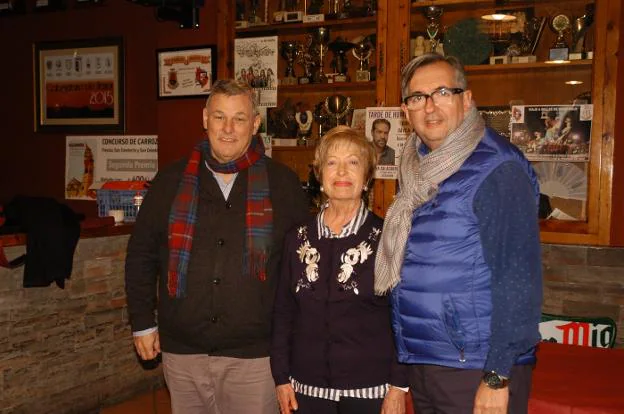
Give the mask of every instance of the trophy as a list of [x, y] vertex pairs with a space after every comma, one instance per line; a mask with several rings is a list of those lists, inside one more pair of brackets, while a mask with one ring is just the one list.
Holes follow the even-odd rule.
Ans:
[[258, 6], [259, 0], [251, 0], [250, 5], [250, 11], [248, 19], [250, 25], [256, 25], [262, 22], [261, 21], [261, 20], [257, 13]]
[[324, 135], [325, 131], [331, 128], [331, 126], [328, 112], [325, 108], [325, 101], [320, 101], [315, 107], [313, 115], [314, 119], [317, 123], [318, 127], [318, 137], [320, 138]]
[[346, 53], [354, 47], [353, 43], [345, 41], [339, 37], [332, 42], [328, 45], [334, 55], [334, 59], [332, 61], [336, 74], [334, 78], [334, 82], [346, 82], [350, 79], [347, 74], [347, 68]]
[[359, 61], [359, 68], [356, 72], [356, 82], [363, 82], [370, 81], [371, 78], [369, 68], [369, 60], [372, 53], [372, 46], [365, 38], [360, 41], [355, 43], [355, 47], [352, 49], [352, 53], [355, 58]]
[[312, 35], [314, 47], [313, 46], [314, 53], [317, 58], [317, 69], [313, 76], [313, 83], [325, 83], [327, 80], [326, 76], [324, 72], [324, 59], [327, 53], [328, 49], [329, 33], [329, 29], [324, 27], [318, 27]]
[[294, 62], [297, 55], [298, 49], [298, 43], [295, 41], [282, 41], [281, 46], [281, 54], [283, 58], [287, 61], [287, 66], [285, 72], [285, 76], [282, 80], [282, 85], [297, 85], [297, 78], [295, 77], [294, 66]]
[[594, 16], [594, 4], [588, 4], [585, 11], [585, 15], [582, 16], [575, 19], [572, 25], [572, 51], [569, 55], [569, 60], [575, 60], [587, 58], [587, 53], [585, 41], [586, 32], [593, 22]]
[[549, 51], [549, 61], [565, 61], [569, 59], [569, 48], [565, 40], [565, 32], [569, 30], [571, 26], [570, 18], [564, 14], [558, 14], [552, 18], [550, 23], [552, 30], [557, 33], [557, 37], [553, 45]]
[[308, 110], [296, 112], [295, 117], [298, 127], [297, 133], [298, 141], [298, 145], [307, 145], [309, 136], [310, 136], [313, 119], [312, 111]]
[[304, 74], [298, 80], [299, 84], [307, 84], [311, 82], [312, 76], [312, 68], [314, 65], [314, 58], [311, 51], [312, 49], [312, 36], [308, 34], [305, 39], [305, 44], [300, 44], [298, 48], [296, 62], [302, 66]]
[[440, 6], [426, 6], [424, 12], [425, 16], [429, 21], [426, 30], [430, 43], [430, 48], [431, 52], [436, 52], [436, 50], [440, 41], [437, 37], [440, 27], [440, 20], [443, 13], [443, 8]]
[[334, 122], [332, 122], [332, 127], [346, 124], [346, 118], [343, 123], [341, 121], [349, 112], [352, 108], [351, 101], [351, 97], [346, 97], [342, 95], [337, 94], [327, 97], [324, 102], [324, 107], [328, 114], [334, 118]]
[[327, 14], [328, 19], [344, 19], [350, 17], [350, 13], [349, 12], [351, 8], [351, 0], [329, 0], [329, 11], [328, 16]]

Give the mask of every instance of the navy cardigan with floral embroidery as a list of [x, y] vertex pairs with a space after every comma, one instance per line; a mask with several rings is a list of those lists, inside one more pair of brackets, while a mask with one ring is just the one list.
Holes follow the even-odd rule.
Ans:
[[403, 387], [407, 386], [407, 374], [405, 365], [397, 364], [390, 320], [389, 298], [375, 296], [373, 292], [375, 256], [383, 221], [370, 212], [368, 217], [356, 234], [341, 238], [319, 238], [315, 218], [288, 233], [285, 240], [280, 277], [275, 298], [270, 356], [272, 373], [277, 385], [288, 383], [290, 377], [306, 385], [339, 389], [353, 389], [388, 384]]

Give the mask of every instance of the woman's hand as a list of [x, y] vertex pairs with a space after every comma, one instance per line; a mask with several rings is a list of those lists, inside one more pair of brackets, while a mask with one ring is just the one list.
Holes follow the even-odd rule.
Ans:
[[298, 405], [295, 397], [295, 393], [292, 385], [287, 383], [287, 384], [278, 385], [276, 388], [276, 392], [280, 410], [280, 414], [289, 414], [298, 409]]
[[400, 389], [391, 385], [384, 399], [382, 406], [381, 414], [405, 414], [406, 410], [406, 393]]

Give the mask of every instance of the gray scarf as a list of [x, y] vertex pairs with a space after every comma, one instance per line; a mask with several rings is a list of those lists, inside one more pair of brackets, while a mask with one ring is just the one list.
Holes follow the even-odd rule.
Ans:
[[399, 283], [401, 267], [403, 262], [407, 239], [411, 228], [412, 217], [414, 210], [434, 197], [437, 193], [439, 184], [455, 173], [472, 153], [484, 135], [484, 122], [474, 105], [467, 113], [461, 125], [447, 137], [440, 147], [423, 156], [417, 150], [423, 142], [414, 132], [408, 139], [402, 153], [399, 166], [399, 191], [386, 214], [383, 230], [377, 253], [375, 267], [375, 294], [380, 295], [386, 294]]

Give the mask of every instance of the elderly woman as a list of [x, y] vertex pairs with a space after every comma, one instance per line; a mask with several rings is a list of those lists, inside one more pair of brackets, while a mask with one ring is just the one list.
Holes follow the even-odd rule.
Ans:
[[294, 229], [286, 236], [280, 278], [275, 299], [271, 351], [271, 366], [282, 414], [290, 413], [294, 410], [299, 414], [315, 413], [354, 414], [404, 413], [405, 408], [405, 389], [407, 378], [404, 368], [396, 362], [390, 322], [388, 298], [373, 295], [375, 256], [383, 221], [367, 209], [361, 197], [374, 173], [376, 157], [374, 148], [357, 130], [339, 125], [325, 135], [316, 149], [314, 168], [327, 202], [316, 217]]

